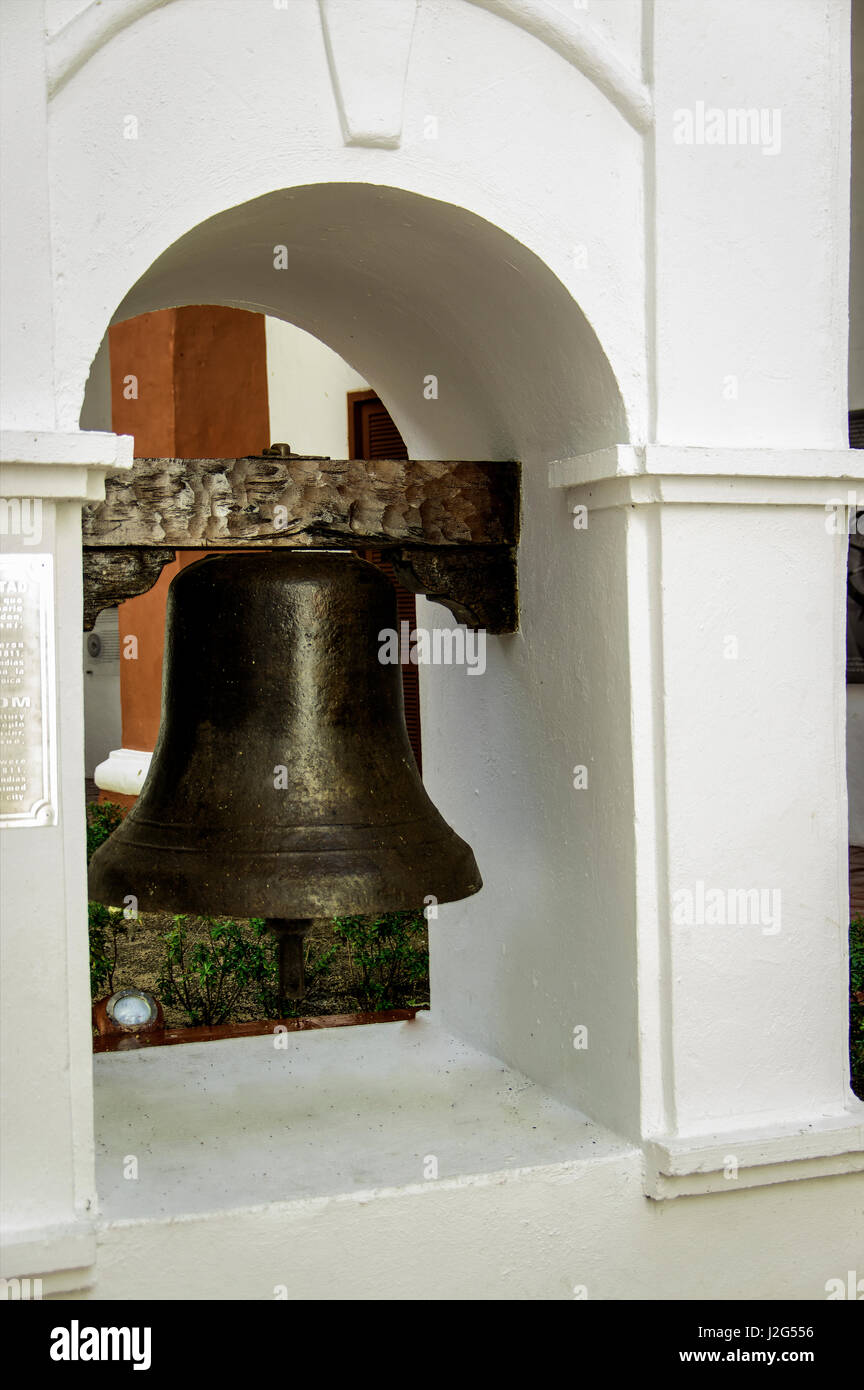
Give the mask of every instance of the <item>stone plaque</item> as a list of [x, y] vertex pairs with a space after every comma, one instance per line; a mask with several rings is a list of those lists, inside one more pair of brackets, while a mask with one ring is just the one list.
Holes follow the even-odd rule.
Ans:
[[53, 557], [45, 554], [0, 554], [0, 828], [57, 825], [57, 778], [53, 604]]

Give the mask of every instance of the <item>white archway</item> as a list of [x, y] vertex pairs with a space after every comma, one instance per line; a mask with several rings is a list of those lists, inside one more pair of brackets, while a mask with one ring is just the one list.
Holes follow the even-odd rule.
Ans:
[[[555, 773], [562, 749], [542, 729], [571, 723], [568, 692], [581, 684], [580, 702], [591, 704], [593, 684], [585, 675], [596, 663], [586, 649], [605, 640], [594, 606], [596, 579], [589, 574], [559, 494], [548, 487], [547, 460], [617, 444], [630, 436], [622, 396], [604, 349], [574, 296], [541, 259], [512, 236], [464, 208], [388, 186], [323, 182], [282, 190], [228, 209], [192, 228], [162, 253], [116, 306], [113, 321], [188, 303], [220, 303], [289, 320], [326, 343], [373, 384], [392, 412], [414, 458], [520, 459], [524, 465], [520, 595], [525, 624], [518, 636], [489, 639], [486, 674], [479, 682], [450, 667], [421, 672], [425, 782], [444, 816], [476, 847], [486, 885], [478, 900], [444, 908], [430, 943], [434, 1006], [460, 1030], [506, 1056], [517, 1055], [529, 1031], [523, 982], [528, 969], [562, 1009], [584, 944], [571, 926], [579, 866], [549, 876], [562, 824], [574, 814], [569, 779]], [[421, 626], [450, 624], [450, 614], [421, 600], [417, 610]], [[633, 1058], [635, 1018], [626, 1009], [619, 1051]], [[545, 681], [547, 671], [562, 666], [568, 671], [563, 692]], [[612, 573], [623, 574], [623, 555], [616, 547], [606, 557]], [[619, 793], [626, 817], [631, 793], [625, 774]], [[524, 921], [534, 911], [537, 939], [525, 936]], [[423, 391], [430, 375], [437, 379], [437, 398]], [[506, 765], [509, 785], [501, 791], [500, 776]]]
[[[543, 5], [542, 0], [466, 0], [489, 11], [539, 40], [584, 74], [600, 89], [637, 131], [649, 128], [653, 117], [651, 94], [621, 52], [578, 12], [570, 15]], [[48, 35], [48, 83], [50, 96], [54, 96], [117, 34], [175, 0], [114, 0], [109, 10], [98, 0], [89, 0], [80, 11]], [[323, 23], [328, 23], [328, 0], [319, 0]], [[274, 0], [274, 8], [287, 9], [288, 0]], [[386, 31], [389, 22], [385, 13], [380, 22]]]
[[[611, 368], [594, 331], [567, 289], [533, 253], [499, 228], [459, 207], [394, 188], [363, 184], [318, 184], [271, 193], [210, 218], [173, 243], [130, 290], [114, 314], [114, 321], [157, 309], [192, 303], [221, 303], [285, 318], [322, 340], [373, 383], [390, 408], [414, 457], [550, 459], [628, 439], [624, 405]], [[435, 377], [434, 395], [425, 383]]]

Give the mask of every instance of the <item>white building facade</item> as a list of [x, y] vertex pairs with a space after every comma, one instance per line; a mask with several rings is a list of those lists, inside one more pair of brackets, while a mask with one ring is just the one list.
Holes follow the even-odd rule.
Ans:
[[[862, 1106], [849, 1091], [844, 637], [847, 493], [864, 492], [861, 455], [847, 448], [850, 226], [850, 4], [760, 0], [225, 0], [5, 0], [3, 496], [41, 504], [39, 542], [8, 525], [3, 553], [48, 556], [53, 577], [44, 701], [57, 772], [42, 823], [2, 828], [4, 1275], [42, 1277], [46, 1293], [87, 1298], [457, 1297], [468, 1298], [815, 1298], [862, 1261]], [[109, 322], [189, 302], [234, 305], [289, 321], [324, 342], [381, 395], [415, 458], [522, 460], [521, 632], [490, 640], [482, 679], [450, 667], [423, 672], [424, 779], [437, 806], [474, 849], [486, 886], [475, 899], [443, 908], [430, 931], [433, 1013], [414, 1023], [294, 1035], [286, 1050], [254, 1038], [91, 1057], [84, 836], [80, 508], [133, 453], [133, 440], [79, 427], [89, 372]], [[421, 600], [420, 625], [451, 620]]]

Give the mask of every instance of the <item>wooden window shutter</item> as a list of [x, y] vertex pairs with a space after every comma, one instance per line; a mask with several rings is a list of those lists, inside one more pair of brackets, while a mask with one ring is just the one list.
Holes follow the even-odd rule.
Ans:
[[[351, 457], [369, 459], [408, 459], [407, 447], [389, 413], [374, 391], [348, 393], [349, 451]], [[401, 667], [406, 726], [418, 769], [422, 772], [422, 756], [418, 667], [411, 665]], [[397, 626], [406, 621], [412, 631], [416, 625], [416, 595], [399, 584], [389, 561], [377, 550], [362, 551], [362, 557], [380, 568], [394, 584], [397, 600]]]
[[408, 459], [408, 451], [399, 431], [386, 408], [373, 391], [349, 393], [349, 451], [351, 457], [367, 459]]

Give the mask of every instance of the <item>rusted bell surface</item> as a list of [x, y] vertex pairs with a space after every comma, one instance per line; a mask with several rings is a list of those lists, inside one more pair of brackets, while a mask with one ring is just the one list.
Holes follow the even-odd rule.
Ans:
[[90, 899], [119, 907], [132, 894], [140, 911], [158, 910], [291, 920], [421, 907], [427, 894], [444, 903], [478, 892], [482, 882], [471, 849], [443, 820], [423, 788], [405, 728], [400, 667], [379, 663], [379, 631], [398, 628], [395, 591], [380, 571], [344, 552], [284, 552], [210, 556], [182, 570], [169, 587], [161, 728], [148, 776], [133, 810], [90, 861]]

